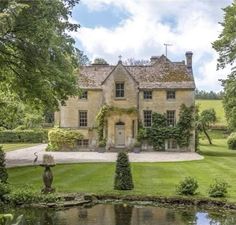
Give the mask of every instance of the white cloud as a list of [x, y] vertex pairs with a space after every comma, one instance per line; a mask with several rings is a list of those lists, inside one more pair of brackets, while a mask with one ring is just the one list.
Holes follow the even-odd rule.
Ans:
[[164, 53], [164, 48], [163, 43], [167, 42], [173, 44], [168, 51], [169, 55], [172, 60], [183, 60], [185, 51], [192, 50], [194, 54], [193, 63], [197, 87], [200, 89], [219, 90], [221, 88], [217, 78], [224, 78], [229, 70], [220, 71], [216, 71], [216, 65], [217, 55], [212, 48], [211, 44], [218, 36], [221, 29], [218, 23], [223, 18], [223, 13], [222, 8], [230, 4], [231, 0], [200, 0], [198, 1], [186, 0], [120, 0], [85, 0], [81, 2], [87, 5], [90, 10], [102, 10], [108, 6], [117, 7], [127, 12], [130, 16], [126, 18], [118, 25], [114, 28], [110, 29], [104, 27], [86, 28], [82, 28], [76, 33], [72, 35], [79, 40], [85, 52], [92, 58], [98, 57], [104, 57], [109, 63], [116, 63], [120, 54], [125, 58], [131, 57], [148, 59], [152, 55], [160, 55]]

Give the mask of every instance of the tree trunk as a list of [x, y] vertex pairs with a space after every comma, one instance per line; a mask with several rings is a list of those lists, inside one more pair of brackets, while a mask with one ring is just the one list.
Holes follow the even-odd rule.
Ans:
[[205, 126], [203, 126], [203, 131], [208, 140], [209, 144], [212, 145], [212, 143], [211, 139], [206, 130]]

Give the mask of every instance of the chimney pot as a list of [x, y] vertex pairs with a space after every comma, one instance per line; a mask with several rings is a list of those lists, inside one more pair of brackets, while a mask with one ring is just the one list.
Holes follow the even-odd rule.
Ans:
[[191, 74], [192, 72], [192, 59], [193, 53], [191, 51], [187, 51], [185, 55], [186, 57], [186, 61], [187, 69], [190, 70]]

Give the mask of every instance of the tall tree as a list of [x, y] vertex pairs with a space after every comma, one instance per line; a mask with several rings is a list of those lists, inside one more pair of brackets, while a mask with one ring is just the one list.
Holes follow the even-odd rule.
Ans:
[[216, 113], [214, 109], [205, 109], [207, 110], [203, 110], [198, 118], [198, 121], [196, 121], [198, 130], [204, 133], [208, 140], [209, 144], [213, 145], [212, 144], [212, 141], [210, 136], [207, 131], [209, 129], [210, 125], [216, 122]]
[[81, 66], [85, 65], [89, 65], [90, 63], [90, 61], [88, 57], [86, 57], [88, 56], [84, 54], [84, 52], [78, 49], [77, 50], [77, 55], [79, 63], [79, 65], [83, 65]]
[[102, 58], [95, 58], [93, 64], [99, 64], [103, 65], [104, 64], [108, 64], [106, 60]]
[[10, 91], [16, 94], [24, 101], [36, 105], [44, 105], [48, 107], [58, 106], [59, 102], [64, 103], [68, 96], [72, 96], [78, 93], [77, 81], [73, 72], [78, 64], [78, 59], [73, 39], [68, 35], [68, 31], [75, 31], [79, 28], [79, 24], [73, 24], [69, 22], [69, 18], [72, 12], [72, 9], [80, 0], [55, 0], [51, 1], [45, 0], [31, 0], [27, 1], [23, 0], [16, 0], [12, 1], [8, 0], [0, 2], [0, 83], [3, 91]]
[[223, 9], [225, 13], [224, 20], [221, 24], [223, 26], [223, 30], [220, 35], [218, 39], [213, 44], [213, 48], [219, 53], [218, 64], [218, 68], [223, 68], [227, 65], [231, 65], [232, 72], [227, 78], [227, 79], [222, 81], [225, 93], [223, 99], [224, 108], [226, 113], [226, 117], [230, 128], [235, 131], [236, 127], [236, 68], [235, 64], [236, 58], [236, 0], [234, 0], [233, 3], [224, 9]]

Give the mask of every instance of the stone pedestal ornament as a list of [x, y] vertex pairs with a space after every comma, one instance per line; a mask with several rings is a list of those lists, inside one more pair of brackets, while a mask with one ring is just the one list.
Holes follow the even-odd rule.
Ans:
[[53, 174], [50, 168], [55, 166], [55, 164], [53, 156], [45, 154], [44, 156], [43, 154], [43, 162], [39, 165], [45, 168], [44, 170], [43, 177], [44, 188], [42, 189], [42, 193], [48, 194], [46, 193], [52, 193], [56, 191], [54, 190], [56, 189], [52, 188], [53, 176]]

